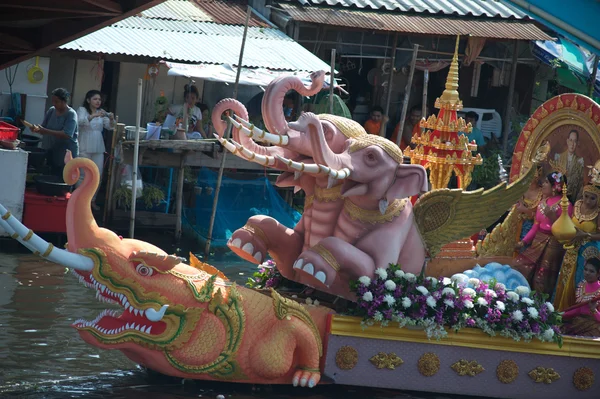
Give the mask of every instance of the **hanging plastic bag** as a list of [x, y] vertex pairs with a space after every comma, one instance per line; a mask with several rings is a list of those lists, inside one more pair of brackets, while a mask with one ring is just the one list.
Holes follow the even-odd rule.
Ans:
[[[131, 165], [126, 164], [122, 166], [120, 177], [120, 181], [121, 185], [126, 185], [131, 191], [132, 187], [133, 177], [132, 169], [133, 169]], [[143, 182], [142, 182], [140, 169], [138, 167], [137, 171], [136, 192], [136, 199], [142, 198], [143, 188]]]

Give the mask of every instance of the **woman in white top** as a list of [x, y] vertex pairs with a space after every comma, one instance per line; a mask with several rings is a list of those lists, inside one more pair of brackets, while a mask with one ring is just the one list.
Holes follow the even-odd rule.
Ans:
[[199, 98], [199, 91], [195, 85], [185, 85], [184, 90], [184, 105], [175, 105], [170, 107], [168, 113], [178, 118], [183, 118], [184, 107], [187, 107], [188, 111], [188, 130], [186, 133], [187, 138], [194, 139], [207, 138], [207, 137], [202, 124], [202, 111], [195, 105]]
[[[105, 145], [103, 135], [103, 129], [112, 130], [113, 128], [114, 117], [112, 113], [108, 113], [100, 108], [102, 103], [101, 92], [97, 90], [90, 90], [86, 94], [83, 106], [79, 108], [77, 112], [78, 118], [79, 138], [79, 156], [92, 160], [98, 167], [100, 174], [100, 183], [102, 180], [102, 174], [104, 162]], [[96, 192], [92, 201], [92, 207], [95, 211], [99, 209], [96, 203]]]

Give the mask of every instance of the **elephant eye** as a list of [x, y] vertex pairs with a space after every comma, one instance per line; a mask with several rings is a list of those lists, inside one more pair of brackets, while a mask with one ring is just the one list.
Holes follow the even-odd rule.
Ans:
[[366, 154], [366, 159], [368, 162], [372, 162], [376, 161], [376, 154], [372, 151], [368, 151]]
[[141, 264], [138, 264], [136, 267], [136, 272], [142, 276], [147, 277], [151, 276], [153, 274], [153, 270], [149, 267], [145, 265]]

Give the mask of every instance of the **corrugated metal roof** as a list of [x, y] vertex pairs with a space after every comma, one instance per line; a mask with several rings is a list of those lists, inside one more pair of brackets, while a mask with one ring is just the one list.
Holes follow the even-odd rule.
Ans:
[[[244, 26], [234, 25], [224, 25], [212, 22], [175, 21], [133, 17], [121, 21], [111, 26], [115, 27], [135, 29], [142, 29], [162, 31], [179, 32], [232, 36], [243, 36]], [[276, 29], [267, 29], [260, 27], [249, 27], [247, 33], [248, 37], [264, 39], [291, 40], [282, 32]]]
[[196, 6], [188, 0], [168, 0], [143, 12], [142, 11], [141, 16], [148, 18], [187, 21], [212, 21], [211, 16]]
[[520, 20], [461, 18], [438, 16], [412, 15], [406, 14], [321, 7], [303, 7], [281, 3], [281, 8], [285, 10], [294, 20], [304, 22], [362, 29], [432, 35], [465, 35], [469, 34], [473, 36], [498, 39], [537, 40], [552, 40], [552, 38], [543, 32], [532, 23]]
[[[110, 54], [120, 54], [134, 56], [143, 56], [168, 60], [198, 63], [227, 64], [238, 65], [242, 34], [236, 35], [220, 34], [210, 30], [217, 28], [218, 24], [198, 22], [200, 28], [212, 33], [195, 33], [150, 29], [129, 28], [115, 25], [99, 30], [60, 47], [61, 49]], [[263, 35], [259, 35], [261, 29], [256, 28], [256, 33], [247, 37], [242, 66], [254, 68], [259, 67], [277, 70], [288, 70], [311, 71], [329, 68], [327, 64], [277, 29], [262, 29]], [[221, 25], [218, 29], [237, 28], [241, 27], [226, 27]]]
[[[231, 0], [222, 1], [216, 0], [193, 0], [199, 8], [212, 17], [213, 21], [222, 24], [244, 25], [246, 16], [247, 1]], [[249, 22], [249, 26], [257, 26], [268, 27], [268, 24], [261, 20], [252, 13]]]
[[497, 0], [283, 0], [292, 3], [299, 3], [303, 5], [324, 5], [363, 9], [395, 11], [463, 16], [486, 17], [515, 18], [518, 19], [529, 18], [529, 16], [516, 8], [512, 6], [504, 4]]

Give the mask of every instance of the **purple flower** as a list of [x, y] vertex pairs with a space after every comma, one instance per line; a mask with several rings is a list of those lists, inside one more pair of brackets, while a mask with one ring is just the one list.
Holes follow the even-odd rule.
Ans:
[[466, 325], [469, 327], [474, 327], [476, 324], [474, 319], [470, 318], [469, 317], [466, 321]]

